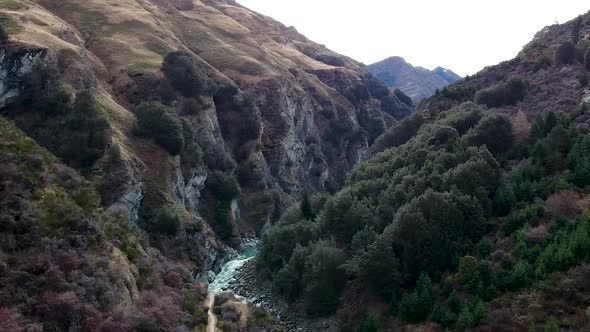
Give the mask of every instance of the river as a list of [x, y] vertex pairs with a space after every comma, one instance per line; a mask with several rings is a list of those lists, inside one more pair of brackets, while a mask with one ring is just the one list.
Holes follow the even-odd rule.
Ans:
[[229, 284], [235, 277], [237, 273], [239, 268], [241, 267], [247, 262], [255, 257], [258, 251], [258, 247], [255, 245], [245, 248], [238, 258], [231, 260], [224, 264], [221, 270], [217, 275], [214, 280], [214, 281], [209, 284], [209, 292], [216, 293], [222, 292], [230, 290], [229, 288]]

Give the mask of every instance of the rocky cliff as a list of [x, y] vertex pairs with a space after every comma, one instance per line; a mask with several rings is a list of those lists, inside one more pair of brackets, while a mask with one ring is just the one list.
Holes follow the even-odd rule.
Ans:
[[[299, 200], [303, 192], [332, 191], [342, 186], [347, 170], [368, 157], [370, 144], [387, 128], [412, 110], [358, 62], [333, 52], [274, 20], [244, 8], [234, 1], [146, 0], [137, 1], [75, 0], [12, 0], [0, 2], [0, 17], [10, 39], [0, 52], [0, 111], [37, 142], [88, 179], [100, 191], [102, 207], [110, 214], [124, 215], [127, 220], [147, 232], [151, 244], [167, 256], [188, 266], [194, 278], [207, 281], [232, 251], [228, 246], [238, 247], [242, 236], [256, 234], [278, 217], [283, 208]], [[147, 126], [147, 118], [137, 119], [146, 108], [161, 118]], [[178, 132], [179, 151], [171, 150], [169, 136]]]
[[394, 56], [368, 66], [369, 71], [384, 82], [390, 87], [399, 89], [417, 102], [434, 94], [437, 89], [441, 89], [447, 85], [458, 81], [461, 77], [451, 70], [440, 67], [430, 70], [420, 67], [416, 67], [406, 62], [403, 58]]

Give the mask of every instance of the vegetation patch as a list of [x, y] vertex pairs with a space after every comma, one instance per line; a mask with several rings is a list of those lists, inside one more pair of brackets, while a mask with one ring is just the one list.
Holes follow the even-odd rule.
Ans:
[[25, 8], [25, 6], [21, 1], [13, 0], [0, 0], [0, 9], [11, 10], [15, 10], [13, 11], [19, 10]]

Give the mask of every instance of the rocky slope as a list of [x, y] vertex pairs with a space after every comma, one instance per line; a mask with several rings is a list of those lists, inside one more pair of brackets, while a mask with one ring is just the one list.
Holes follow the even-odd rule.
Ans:
[[414, 100], [416, 102], [433, 95], [437, 89], [441, 89], [447, 85], [457, 81], [462, 78], [450, 70], [440, 67], [430, 70], [420, 67], [416, 67], [406, 62], [403, 58], [394, 56], [373, 64], [366, 66], [371, 73], [384, 82], [390, 87], [399, 89]]
[[[258, 234], [305, 192], [338, 190], [348, 170], [369, 156], [369, 146], [383, 131], [412, 110], [360, 64], [311, 41], [290, 28], [228, 0], [84, 0], [4, 0], [0, 2], [0, 23], [9, 40], [0, 40], [0, 120], [12, 133], [17, 127], [68, 170], [63, 176], [98, 192], [82, 221], [109, 220], [105, 225], [81, 233], [87, 239], [79, 243], [66, 235], [80, 227], [79, 222], [63, 225], [64, 233], [52, 229], [37, 233], [44, 221], [38, 214], [30, 214], [28, 206], [41, 204], [43, 187], [29, 186], [17, 192], [18, 200], [2, 195], [0, 203], [11, 208], [1, 214], [12, 226], [0, 229], [0, 282], [6, 291], [0, 294], [0, 315], [13, 326], [58, 321], [61, 325], [47, 328], [100, 330], [103, 323], [131, 329], [141, 324], [155, 324], [171, 330], [177, 324], [191, 327], [202, 323], [202, 287], [189, 281], [208, 282], [240, 245], [242, 236]], [[65, 296], [60, 304], [72, 318], [42, 316], [61, 309], [37, 311], [37, 304], [26, 303], [14, 280], [20, 275], [32, 279], [29, 297], [45, 294], [40, 306], [52, 296]], [[86, 293], [89, 281], [78, 271], [82, 265], [87, 276], [98, 272], [97, 280], [105, 279], [103, 261], [121, 261], [121, 272], [104, 286], [113, 297], [99, 302]], [[23, 181], [39, 171], [25, 165], [28, 153], [16, 149], [0, 164], [7, 186]], [[44, 257], [32, 268], [19, 264], [41, 251], [62, 253], [56, 249], [73, 250], [83, 264], [55, 271], [51, 257]], [[64, 185], [54, 171], [42, 174], [53, 187]], [[60, 274], [53, 289], [39, 275], [48, 272]], [[44, 243], [19, 243], [28, 232]], [[133, 301], [128, 318], [116, 307]], [[54, 200], [45, 208], [65, 215], [57, 206], [62, 202]], [[106, 232], [110, 236], [97, 247], [93, 241]], [[62, 199], [69, 202], [77, 193], [68, 191]], [[0, 147], [15, 145], [3, 136]], [[25, 166], [14, 171], [12, 158]], [[155, 321], [149, 317], [172, 317], [165, 321]], [[178, 311], [155, 315], [166, 308]], [[92, 306], [79, 310], [83, 304], [94, 301]], [[172, 297], [161, 297], [159, 292], [169, 292]], [[21, 226], [23, 212], [29, 220]], [[100, 314], [90, 315], [87, 310], [98, 310]], [[95, 322], [80, 322], [92, 316]]]
[[[102, 205], [109, 211], [123, 210], [132, 222], [142, 224], [166, 208], [175, 207], [205, 219], [218, 234], [222, 228], [230, 228], [224, 242], [238, 247], [241, 233], [257, 233], [305, 191], [327, 191], [337, 189], [343, 182], [346, 172], [369, 155], [369, 144], [396, 120], [408, 114], [409, 108], [358, 63], [314, 43], [290, 28], [230, 1], [152, 0], [148, 1], [11, 0], [0, 2], [0, 14], [11, 39], [0, 57], [0, 100], [4, 106], [3, 113], [40, 143], [94, 182], [102, 195]], [[83, 160], [62, 146], [72, 142], [72, 132], [56, 137], [40, 127], [61, 127], [67, 119], [60, 114], [42, 119], [31, 104], [22, 105], [23, 95], [29, 94], [40, 64], [57, 68], [55, 81], [74, 99], [83, 91], [92, 91], [100, 117], [108, 128], [98, 148], [93, 148], [92, 158]], [[191, 133], [192, 146], [205, 154], [185, 150], [175, 156], [136, 130], [136, 107], [146, 100], [160, 100]], [[181, 51], [177, 65], [191, 61], [192, 70], [205, 80], [206, 90], [199, 91], [184, 90], [162, 71], [164, 56]], [[220, 203], [210, 180], [213, 173], [226, 175], [239, 182], [239, 194], [227, 201], [228, 216], [217, 211]], [[202, 272], [219, 267], [217, 252], [224, 245], [213, 235], [200, 250], [205, 262], [194, 269]], [[160, 244], [162, 251], [172, 250], [172, 245]]]

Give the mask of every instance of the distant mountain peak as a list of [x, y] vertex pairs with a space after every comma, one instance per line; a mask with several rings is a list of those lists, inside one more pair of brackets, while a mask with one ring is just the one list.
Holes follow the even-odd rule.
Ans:
[[403, 57], [397, 56], [391, 56], [381, 61], [368, 66], [368, 70], [376, 77], [386, 83], [390, 87], [399, 89], [409, 96], [415, 101], [419, 101], [434, 94], [436, 89], [440, 89], [447, 85], [457, 81], [462, 78], [451, 70], [438, 66], [433, 71], [419, 66], [414, 66], [406, 61]]

